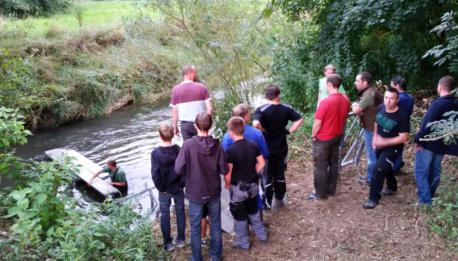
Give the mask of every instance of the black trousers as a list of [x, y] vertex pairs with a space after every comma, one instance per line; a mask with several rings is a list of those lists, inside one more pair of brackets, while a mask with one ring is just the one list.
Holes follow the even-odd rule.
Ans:
[[399, 153], [403, 150], [394, 146], [390, 146], [376, 151], [377, 160], [375, 164], [373, 172], [373, 176], [371, 182], [369, 199], [373, 201], [378, 202], [381, 197], [380, 193], [383, 187], [384, 181], [386, 176], [387, 183], [387, 187], [393, 191], [397, 191], [397, 181], [394, 174], [393, 167], [394, 162]]
[[314, 179], [315, 193], [317, 197], [324, 198], [329, 195], [331, 196], [335, 195], [338, 177], [338, 169], [339, 147], [342, 136], [343, 135], [339, 135], [331, 139], [324, 141], [317, 139], [313, 142], [312, 148], [312, 152], [314, 164]]
[[272, 204], [273, 195], [275, 192], [275, 197], [279, 200], [283, 200], [284, 196], [286, 192], [285, 173], [285, 165], [287, 154], [287, 150], [277, 152], [269, 152], [267, 164], [267, 171], [265, 189], [266, 200], [268, 205], [271, 206]]
[[181, 124], [181, 133], [183, 140], [184, 141], [191, 138], [196, 135], [197, 135], [197, 131], [194, 125], [194, 122], [190, 122], [182, 121]]

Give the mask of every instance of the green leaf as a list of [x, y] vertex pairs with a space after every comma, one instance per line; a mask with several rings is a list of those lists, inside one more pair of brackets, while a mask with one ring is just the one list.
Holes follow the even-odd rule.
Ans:
[[22, 212], [18, 207], [15, 206], [8, 209], [8, 215], [4, 216], [4, 218], [10, 218], [17, 215]]
[[28, 208], [29, 204], [29, 200], [27, 198], [24, 198], [20, 199], [17, 203], [17, 207], [22, 210], [26, 210]]

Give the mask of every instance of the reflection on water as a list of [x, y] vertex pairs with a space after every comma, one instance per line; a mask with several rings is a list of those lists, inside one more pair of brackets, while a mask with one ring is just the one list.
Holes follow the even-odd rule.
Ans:
[[[116, 159], [119, 165], [126, 173], [130, 195], [154, 187], [150, 173], [150, 152], [159, 145], [160, 141], [157, 130], [161, 124], [171, 122], [171, 111], [165, 100], [159, 105], [144, 105], [130, 107], [105, 117], [66, 125], [58, 128], [39, 131], [31, 137], [26, 145], [17, 148], [16, 154], [24, 158], [30, 158], [41, 161], [44, 157], [44, 151], [59, 148], [71, 149], [75, 150], [96, 163], [101, 167], [105, 166], [107, 159], [112, 158]], [[150, 193], [144, 193], [136, 199], [141, 206], [141, 213], [149, 210], [153, 204], [150, 199]], [[86, 186], [79, 184], [81, 195], [84, 201], [90, 202], [97, 199]], [[174, 138], [175, 143], [182, 144], [181, 137]], [[153, 189], [153, 194], [157, 199], [157, 192]]]

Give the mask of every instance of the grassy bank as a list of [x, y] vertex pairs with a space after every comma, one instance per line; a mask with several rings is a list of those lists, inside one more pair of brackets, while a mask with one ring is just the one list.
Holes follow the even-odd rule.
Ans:
[[71, 121], [99, 116], [121, 106], [144, 100], [169, 88], [178, 80], [180, 64], [177, 57], [171, 54], [174, 47], [167, 37], [174, 34], [173, 30], [164, 33], [164, 25], [154, 26], [162, 22], [156, 10], [146, 7], [144, 1], [106, 1], [102, 2], [79, 2], [67, 13], [49, 17], [29, 18], [23, 20], [2, 18], [0, 25], [0, 73], [5, 76], [0, 81], [0, 94], [3, 98], [0, 105], [21, 109], [26, 115], [29, 128], [54, 126]]

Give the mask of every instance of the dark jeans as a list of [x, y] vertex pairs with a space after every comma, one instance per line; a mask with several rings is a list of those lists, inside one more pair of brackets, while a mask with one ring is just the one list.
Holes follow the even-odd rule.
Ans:
[[190, 122], [182, 121], [181, 124], [181, 133], [183, 140], [184, 141], [191, 138], [196, 135], [197, 135], [197, 130], [195, 129], [194, 122]]
[[190, 260], [193, 261], [202, 261], [203, 257], [201, 251], [201, 224], [204, 204], [206, 204], [208, 208], [210, 220], [210, 258], [212, 259], [221, 260], [223, 250], [222, 243], [221, 214], [221, 204], [220, 197], [205, 203], [194, 203], [189, 200], [189, 213], [191, 233], [191, 246], [192, 254]]
[[275, 192], [275, 197], [279, 200], [283, 200], [286, 191], [285, 174], [285, 162], [287, 155], [287, 150], [279, 152], [269, 152], [267, 164], [267, 174], [265, 188], [266, 200], [268, 205], [271, 206], [274, 192]]
[[312, 149], [313, 158], [314, 164], [314, 179], [315, 193], [317, 197], [324, 198], [330, 195], [335, 195], [336, 191], [337, 182], [338, 176], [338, 169], [339, 149], [340, 141], [343, 135], [339, 135], [331, 139], [324, 141], [317, 139], [313, 142]]
[[167, 193], [163, 193], [159, 192], [160, 214], [160, 225], [163, 237], [163, 243], [164, 245], [168, 243], [172, 242], [171, 234], [170, 217], [170, 213], [171, 199], [173, 198], [175, 204], [175, 208], [177, 229], [177, 239], [185, 241], [185, 228], [186, 220], [185, 216], [184, 197], [184, 193], [182, 192], [176, 195], [169, 194]]
[[397, 191], [397, 182], [394, 174], [393, 167], [394, 161], [400, 152], [401, 150], [395, 146], [390, 146], [376, 151], [377, 162], [375, 163], [373, 175], [371, 182], [369, 199], [373, 201], [378, 202], [381, 197], [380, 193], [383, 187], [384, 181], [386, 176], [387, 182], [387, 187], [393, 191]]

